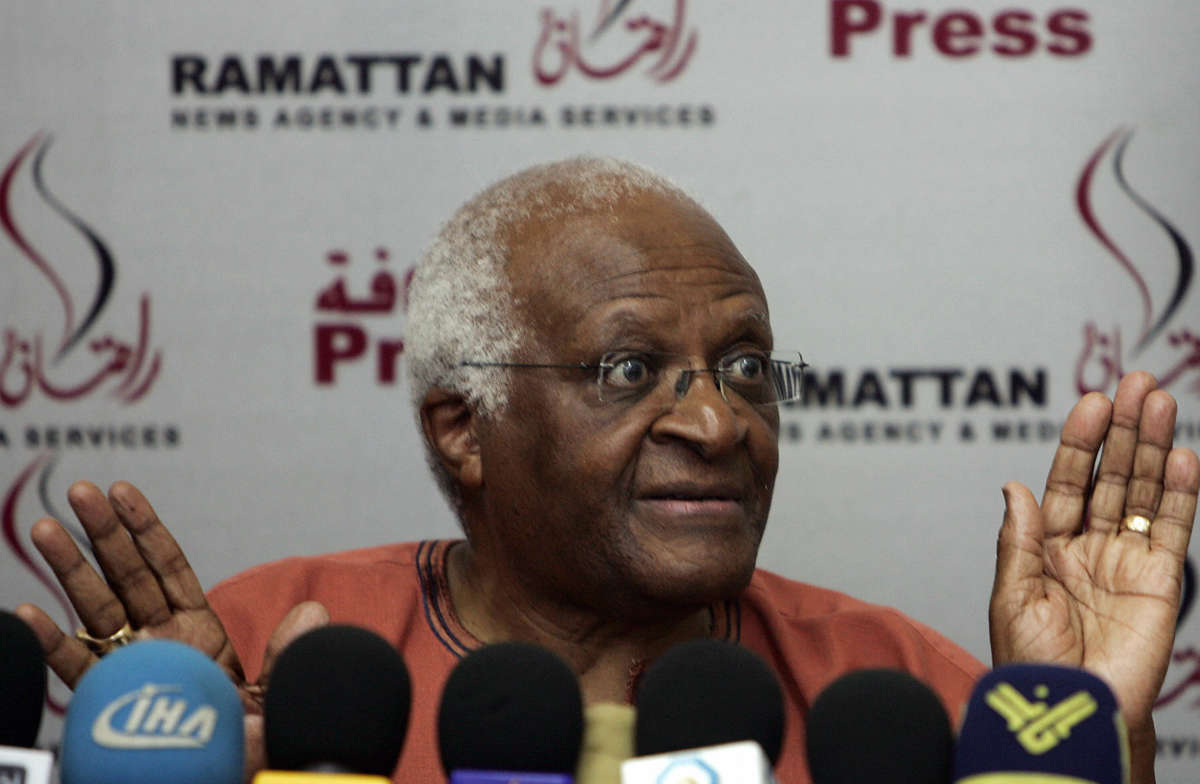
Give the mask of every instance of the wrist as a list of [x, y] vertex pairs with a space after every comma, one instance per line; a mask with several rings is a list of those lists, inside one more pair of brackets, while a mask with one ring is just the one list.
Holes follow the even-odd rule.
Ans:
[[1127, 727], [1129, 755], [1130, 784], [1154, 784], [1155, 780], [1154, 766], [1157, 747], [1157, 741], [1155, 729], [1152, 717], [1148, 717], [1143, 721]]

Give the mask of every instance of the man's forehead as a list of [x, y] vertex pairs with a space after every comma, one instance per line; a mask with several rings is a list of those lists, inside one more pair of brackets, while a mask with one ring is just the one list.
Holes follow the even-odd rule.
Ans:
[[510, 254], [508, 273], [517, 291], [567, 285], [577, 291], [600, 287], [607, 289], [636, 288], [656, 281], [686, 285], [708, 280], [751, 281], [757, 287], [757, 276], [719, 225], [696, 205], [658, 194], [638, 194], [610, 208], [578, 213], [551, 221], [540, 221], [534, 216], [513, 229], [508, 239]]
[[[757, 322], [758, 332], [770, 334], [766, 303], [757, 276], [718, 224], [694, 204], [658, 196], [624, 202], [613, 209], [575, 215], [546, 224], [533, 222], [525, 233], [514, 235], [509, 268], [520, 317], [542, 337], [559, 343], [582, 330], [594, 336], [614, 331], [651, 332], [650, 325], [670, 330], [682, 312], [699, 309], [720, 322], [712, 326], [720, 332], [724, 324]], [[648, 329], [618, 330], [618, 325], [643, 320]]]

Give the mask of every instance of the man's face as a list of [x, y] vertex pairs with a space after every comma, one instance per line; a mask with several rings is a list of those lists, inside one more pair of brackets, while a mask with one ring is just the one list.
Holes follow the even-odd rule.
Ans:
[[[600, 402], [594, 370], [515, 369], [508, 408], [479, 428], [485, 521], [472, 532], [483, 536], [530, 588], [573, 604], [637, 614], [669, 606], [693, 606], [738, 594], [750, 578], [768, 512], [777, 465], [778, 411], [750, 406], [731, 392], [724, 400], [710, 372], [695, 374], [684, 397], [675, 398], [673, 372], [659, 389], [637, 401]], [[757, 277], [725, 234], [706, 214], [670, 199], [645, 194], [610, 211], [524, 229], [513, 239], [510, 272], [520, 314], [535, 339], [514, 362], [595, 364], [612, 351], [679, 356], [681, 366], [709, 369], [738, 349], [772, 349], [766, 301]]]

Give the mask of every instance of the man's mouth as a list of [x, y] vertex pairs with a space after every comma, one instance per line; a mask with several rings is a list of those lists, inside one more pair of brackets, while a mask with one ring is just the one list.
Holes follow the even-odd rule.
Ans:
[[682, 516], [724, 514], [740, 510], [742, 495], [739, 488], [726, 485], [700, 485], [691, 483], [657, 487], [640, 494], [638, 499], [660, 513]]
[[639, 495], [643, 498], [682, 500], [729, 500], [738, 501], [743, 495], [742, 489], [738, 484], [722, 481], [702, 482], [690, 481], [668, 482], [658, 483], [642, 491]]

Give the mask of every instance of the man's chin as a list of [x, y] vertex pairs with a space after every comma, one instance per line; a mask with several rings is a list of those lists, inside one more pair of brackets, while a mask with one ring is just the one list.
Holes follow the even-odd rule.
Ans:
[[664, 606], [680, 608], [693, 608], [707, 606], [719, 602], [738, 599], [749, 583], [752, 570], [744, 578], [740, 577], [717, 581], [713, 580], [691, 584], [679, 582], [656, 593], [655, 598]]
[[727, 549], [715, 553], [707, 552], [684, 558], [661, 556], [655, 559], [653, 571], [645, 576], [643, 582], [646, 594], [665, 605], [680, 607], [704, 606], [717, 601], [733, 599], [741, 595], [751, 580], [755, 567], [756, 547], [747, 552], [737, 553]]

